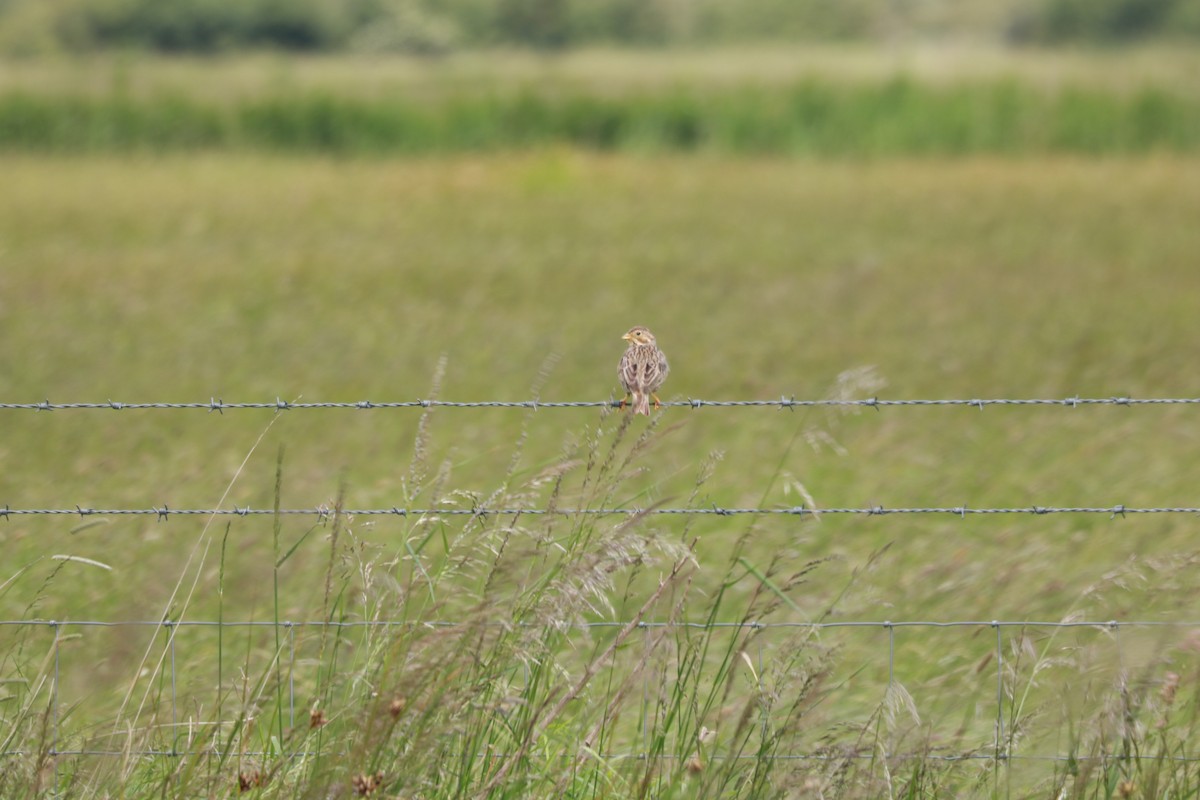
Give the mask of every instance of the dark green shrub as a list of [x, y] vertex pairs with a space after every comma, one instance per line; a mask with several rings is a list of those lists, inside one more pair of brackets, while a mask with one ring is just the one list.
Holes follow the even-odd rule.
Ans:
[[1124, 42], [1158, 36], [1171, 36], [1200, 33], [1200, 0], [1049, 0], [1031, 12], [1017, 18], [1009, 31], [1014, 40], [1056, 43], [1085, 40], [1104, 42]]

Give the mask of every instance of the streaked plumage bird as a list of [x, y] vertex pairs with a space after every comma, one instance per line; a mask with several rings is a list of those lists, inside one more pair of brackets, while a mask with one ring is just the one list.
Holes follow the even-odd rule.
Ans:
[[[661, 402], [655, 392], [661, 387], [669, 372], [668, 360], [657, 345], [655, 337], [645, 326], [634, 326], [622, 338], [630, 343], [619, 363], [619, 379], [624, 390], [631, 399], [633, 414], [649, 415], [649, 404], [652, 397], [656, 410]], [[625, 399], [620, 405], [625, 406]]]

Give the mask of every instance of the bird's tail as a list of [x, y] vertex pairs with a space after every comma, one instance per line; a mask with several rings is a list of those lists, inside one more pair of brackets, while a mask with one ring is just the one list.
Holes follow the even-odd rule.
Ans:
[[633, 392], [632, 403], [633, 413], [649, 416], [650, 412], [649, 407], [649, 393]]

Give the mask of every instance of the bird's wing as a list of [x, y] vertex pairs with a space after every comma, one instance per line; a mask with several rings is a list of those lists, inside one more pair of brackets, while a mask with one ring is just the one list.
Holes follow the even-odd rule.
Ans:
[[648, 348], [648, 352], [643, 353], [643, 358], [639, 359], [642, 365], [642, 372], [640, 386], [644, 391], [653, 391], [661, 385], [665, 377], [664, 364], [661, 358], [661, 352], [654, 348]]
[[623, 387], [626, 391], [630, 391], [638, 385], [638, 371], [636, 361], [632, 358], [631, 351], [627, 350], [622, 356], [619, 363], [618, 372], [619, 379]]

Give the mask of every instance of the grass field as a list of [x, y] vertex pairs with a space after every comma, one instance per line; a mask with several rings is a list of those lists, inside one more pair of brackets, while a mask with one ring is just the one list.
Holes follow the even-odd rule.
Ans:
[[[1, 522], [0, 618], [11, 620], [453, 620], [466, 629], [297, 631], [295, 660], [276, 629], [179, 629], [172, 672], [162, 628], [63, 628], [58, 715], [50, 713], [51, 629], [5, 626], [3, 730], [5, 796], [42, 796], [54, 782], [50, 746], [268, 752], [258, 757], [60, 758], [58, 781], [71, 793], [220, 796], [263, 777], [251, 796], [350, 796], [354, 776], [384, 772], [388, 796], [497, 796], [1031, 796], [1188, 795], [1200, 781], [1192, 765], [1121, 759], [1127, 755], [1195, 756], [1195, 629], [1003, 629], [1005, 742], [1014, 755], [1078, 755], [1082, 761], [938, 761], [939, 754], [990, 754], [996, 716], [996, 632], [989, 627], [896, 629], [893, 689], [888, 689], [888, 632], [879, 628], [673, 631], [563, 630], [560, 621], [1195, 620], [1195, 519], [1186, 515], [983, 517], [649, 517], [642, 520], [469, 518], [243, 519], [13, 516]], [[667, 399], [1195, 396], [1196, 297], [1200, 297], [1200, 161], [1181, 157], [844, 162], [596, 155], [554, 148], [525, 154], [381, 161], [217, 155], [153, 158], [5, 156], [0, 164], [0, 402], [364, 400], [603, 400], [615, 396], [621, 332], [648, 323], [673, 361]], [[272, 507], [280, 455], [282, 507], [348, 507], [571, 507], [1158, 506], [1195, 505], [1193, 406], [1060, 408], [890, 408], [856, 414], [764, 408], [668, 409], [648, 423], [590, 409], [198, 411], [0, 411], [0, 505], [22, 508]], [[824, 761], [732, 758], [818, 752]], [[644, 607], [676, 561], [681, 572]], [[621, 760], [611, 754], [645, 752], [670, 758]], [[295, 725], [284, 694], [295, 679]], [[313, 707], [329, 724], [308, 728]], [[701, 725], [718, 736], [696, 746]]]
[[1011, 78], [1049, 90], [1074, 86], [1128, 92], [1150, 86], [1195, 97], [1198, 90], [1193, 77], [1200, 64], [1196, 48], [1162, 44], [1105, 48], [1010, 48], [983, 41], [900, 40], [891, 46], [807, 43], [797, 46], [766, 44], [743, 47], [683, 49], [580, 49], [550, 54], [515, 51], [469, 51], [438, 58], [350, 56], [290, 56], [282, 54], [234, 54], [204, 58], [161, 57], [133, 52], [73, 57], [4, 60], [0, 76], [1, 91], [26, 91], [41, 95], [74, 94], [102, 97], [117, 89], [139, 98], [181, 94], [207, 101], [230, 101], [274, 94], [283, 89], [304, 89], [372, 99], [400, 93], [437, 97], [456, 90], [509, 89], [515, 86], [549, 86], [557, 90], [623, 94], [644, 89], [689, 85], [729, 88], [750, 85], [785, 85], [801, 80], [836, 81], [843, 84], [874, 83], [904, 73], [923, 83], [943, 84]]

